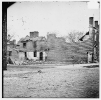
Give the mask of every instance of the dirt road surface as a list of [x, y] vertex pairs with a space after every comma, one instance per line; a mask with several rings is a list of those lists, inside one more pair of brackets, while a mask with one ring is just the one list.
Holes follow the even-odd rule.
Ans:
[[[27, 68], [29, 67], [22, 68], [18, 67], [20, 68], [13, 67], [15, 68], [8, 68], [8, 70], [6, 71], [4, 71], [3, 78], [3, 96], [6, 98], [98, 98], [99, 96], [99, 69], [98, 67], [94, 68], [86, 68], [82, 67], [74, 68], [66, 67], [68, 68], [57, 68], [59, 67], [51, 68]], [[41, 72], [39, 71], [40, 69], [41, 71]]]

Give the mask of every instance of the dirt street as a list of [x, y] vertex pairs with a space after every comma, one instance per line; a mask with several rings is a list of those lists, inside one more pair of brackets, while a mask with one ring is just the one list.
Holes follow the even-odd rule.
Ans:
[[6, 71], [4, 71], [3, 91], [4, 97], [17, 98], [37, 98], [55, 98], [53, 97], [62, 98], [94, 98], [99, 97], [99, 69], [98, 67], [94, 68], [86, 68], [80, 67], [82, 68], [45, 68], [38, 72], [39, 69], [27, 68], [15, 68], [9, 69]]

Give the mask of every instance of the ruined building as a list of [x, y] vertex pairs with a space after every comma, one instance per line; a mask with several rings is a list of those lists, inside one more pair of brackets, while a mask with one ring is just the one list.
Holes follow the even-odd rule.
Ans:
[[67, 43], [63, 37], [57, 37], [56, 34], [47, 34], [47, 38], [39, 36], [39, 32], [38, 31], [30, 32], [29, 37], [28, 34], [25, 38], [21, 38], [16, 45], [8, 45], [8, 58], [11, 58], [11, 60], [17, 63], [18, 62], [22, 62], [27, 60], [38, 61], [50, 61], [55, 62], [53, 61], [59, 62], [82, 63], [92, 62], [99, 61], [99, 28], [98, 21], [95, 21], [94, 23], [94, 19], [95, 18], [91, 17], [89, 19], [89, 30], [82, 38], [81, 36], [81, 41], [87, 34], [88, 38], [89, 39], [80, 42], [80, 41], [73, 43]]
[[45, 51], [47, 50], [46, 45], [46, 38], [44, 37], [39, 37], [39, 32], [35, 31], [34, 32], [30, 32], [30, 36], [26, 36], [25, 38], [21, 38], [18, 43], [17, 46], [18, 51], [19, 49], [19, 58], [22, 59], [29, 59], [30, 60], [31, 59], [35, 61], [38, 60], [44, 60], [45, 62], [46, 56], [46, 52]]
[[[25, 38], [21, 38], [17, 45], [17, 49], [19, 50], [19, 58], [22, 59], [33, 59], [35, 61], [48, 61], [46, 60], [51, 61], [59, 61], [63, 60], [62, 57], [63, 53], [64, 53], [61, 46], [63, 45], [61, 44], [65, 44], [65, 39], [61, 38], [57, 38], [55, 34], [49, 34], [47, 35], [47, 39], [44, 37], [39, 37], [39, 33], [35, 31], [36, 32], [30, 32], [30, 36], [26, 36]], [[61, 54], [61, 58], [60, 56]]]

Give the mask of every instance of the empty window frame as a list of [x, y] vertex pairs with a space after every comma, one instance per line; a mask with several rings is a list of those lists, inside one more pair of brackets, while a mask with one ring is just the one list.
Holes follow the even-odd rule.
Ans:
[[33, 43], [33, 47], [36, 48], [37, 47], [36, 42], [35, 40]]
[[26, 43], [23, 43], [23, 48], [27, 47], [26, 46]]

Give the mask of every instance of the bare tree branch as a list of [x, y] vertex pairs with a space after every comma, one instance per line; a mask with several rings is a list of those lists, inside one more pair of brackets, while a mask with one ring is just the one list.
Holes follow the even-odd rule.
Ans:
[[11, 41], [11, 39], [15, 36], [13, 35], [8, 34], [7, 37], [7, 42]]
[[66, 39], [70, 42], [73, 43], [78, 41], [80, 38], [81, 37], [83, 36], [83, 32], [81, 32], [73, 31], [69, 33], [67, 37], [66, 35]]

